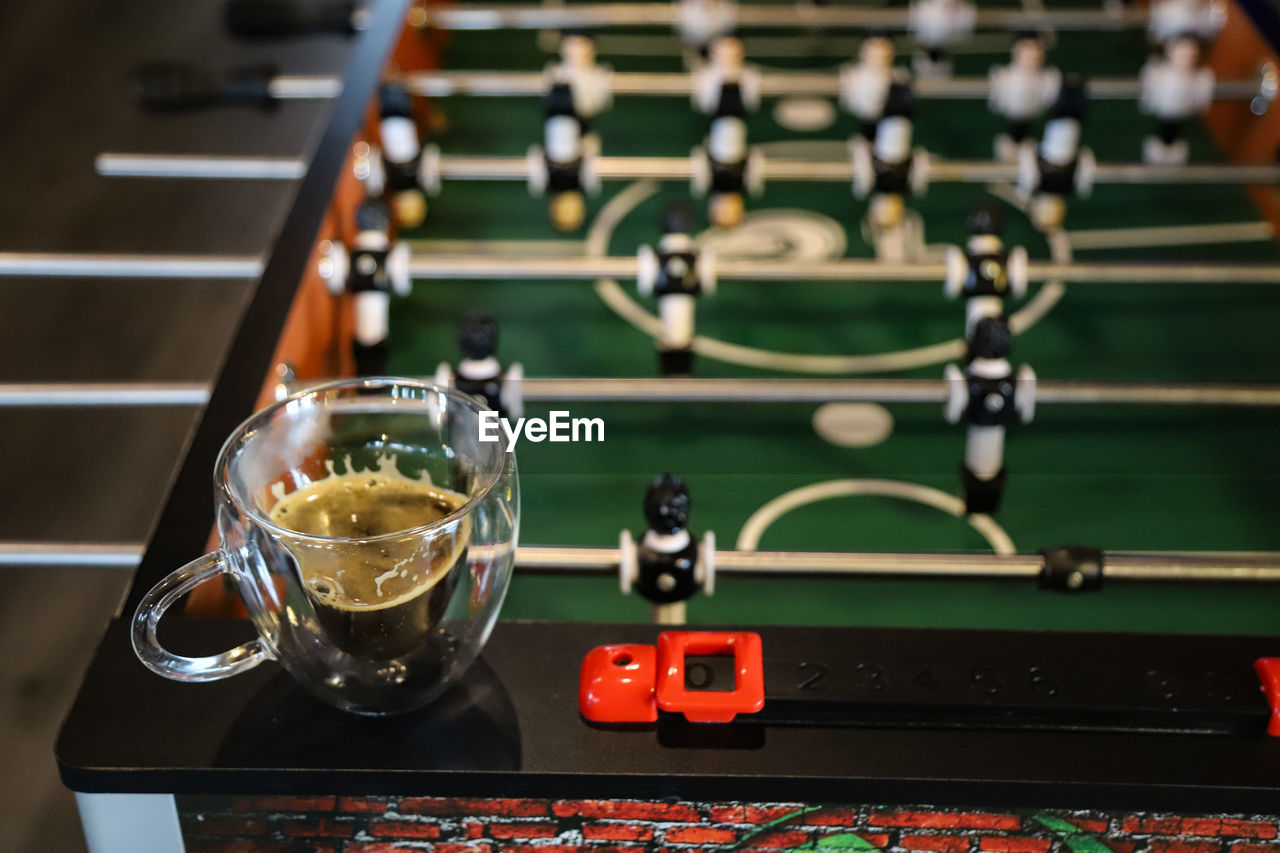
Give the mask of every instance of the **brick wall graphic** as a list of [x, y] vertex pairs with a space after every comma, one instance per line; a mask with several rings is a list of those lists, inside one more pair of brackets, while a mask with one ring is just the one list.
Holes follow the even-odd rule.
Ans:
[[178, 803], [188, 853], [393, 853], [399, 851], [506, 853], [685, 851], [716, 849], [777, 853], [781, 850], [827, 851], [831, 853], [1280, 853], [1280, 817], [1251, 815], [1188, 815], [1050, 810], [1000, 813], [927, 807], [819, 806], [796, 803], [716, 803], [676, 801], [303, 796], [236, 797], [181, 796]]

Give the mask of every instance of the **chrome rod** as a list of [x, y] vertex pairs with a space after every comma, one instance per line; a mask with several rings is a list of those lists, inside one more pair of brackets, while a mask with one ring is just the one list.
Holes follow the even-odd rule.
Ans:
[[[880, 553], [858, 552], [752, 552], [716, 550], [715, 569], [717, 574], [818, 575], [859, 575], [905, 577], [1034, 578], [1040, 574], [1045, 563], [1039, 554], [1000, 555], [975, 553]], [[1227, 553], [1170, 552], [1155, 554], [1104, 554], [1103, 576], [1108, 579], [1136, 582], [1191, 582], [1270, 583], [1280, 581], [1280, 553], [1250, 552], [1237, 556]], [[584, 548], [523, 546], [516, 551], [517, 568], [530, 571], [617, 572], [620, 552], [611, 548]]]
[[207, 384], [191, 383], [140, 383], [0, 383], [0, 407], [100, 407], [123, 406], [200, 406], [208, 402], [209, 390]]
[[[609, 278], [633, 279], [638, 273], [638, 261], [631, 257], [452, 256], [420, 253], [412, 256], [407, 269], [412, 277], [427, 280], [511, 279], [516, 280], [592, 281]], [[1196, 262], [1162, 262], [1142, 263], [1117, 261], [1061, 264], [1032, 262], [1026, 267], [1029, 280], [1081, 283], [1196, 284], [1280, 284], [1280, 264], [1215, 264]], [[887, 262], [864, 259], [841, 259], [828, 261], [718, 261], [713, 268], [718, 281], [804, 281], [840, 284], [866, 284], [886, 282], [938, 283], [948, 275], [945, 263]]]
[[[679, 24], [681, 11], [678, 3], [617, 2], [613, 3], [583, 3], [560, 7], [507, 5], [501, 6], [468, 5], [433, 7], [423, 17], [422, 26], [458, 30], [525, 29], [589, 29], [623, 27], [669, 27]], [[908, 12], [902, 8], [871, 8], [848, 6], [799, 6], [761, 3], [737, 6], [734, 16], [738, 28], [909, 29]], [[1035, 11], [1004, 9], [979, 9], [975, 23], [977, 29], [1005, 29], [1050, 28], [1060, 30], [1127, 29], [1146, 25], [1145, 9], [1124, 9], [1112, 12], [1094, 8], [1064, 8]]]
[[134, 568], [141, 559], [144, 546], [132, 544], [102, 543], [40, 542], [0, 542], [0, 566], [22, 567], [69, 567]]
[[141, 254], [112, 254], [0, 252], [0, 276], [28, 276], [131, 278], [218, 278], [233, 279], [256, 278], [262, 274], [263, 262], [253, 256], [220, 256]]
[[[598, 402], [603, 403], [723, 403], [818, 404], [830, 402], [923, 403], [942, 405], [948, 398], [947, 383], [941, 379], [701, 379], [525, 378], [519, 387], [524, 401], [534, 403]], [[1041, 380], [1036, 383], [1036, 404], [1099, 405], [1148, 405], [1269, 407], [1280, 406], [1280, 385], [1236, 383], [1170, 383], [1111, 381], [1100, 382]]]
[[308, 163], [296, 158], [275, 158], [244, 156], [226, 156], [102, 153], [95, 158], [95, 170], [99, 175], [113, 177], [138, 177], [231, 180], [298, 180], [305, 176]]

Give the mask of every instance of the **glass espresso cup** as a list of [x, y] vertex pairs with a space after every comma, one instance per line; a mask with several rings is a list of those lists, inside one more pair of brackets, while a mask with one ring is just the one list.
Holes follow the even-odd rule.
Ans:
[[[340, 708], [362, 714], [394, 713], [420, 707], [444, 691], [474, 661], [493, 627], [511, 576], [519, 524], [519, 497], [515, 459], [499, 442], [479, 442], [479, 413], [486, 407], [471, 397], [410, 379], [369, 379], [336, 382], [293, 395], [252, 416], [223, 444], [213, 478], [221, 548], [173, 572], [148, 592], [139, 605], [132, 624], [132, 646], [144, 666], [165, 677], [190, 682], [224, 679], [273, 658], [316, 696]], [[225, 573], [233, 579], [259, 637], [223, 654], [199, 658], [178, 656], [159, 645], [155, 631], [167, 608], [198, 584]]]

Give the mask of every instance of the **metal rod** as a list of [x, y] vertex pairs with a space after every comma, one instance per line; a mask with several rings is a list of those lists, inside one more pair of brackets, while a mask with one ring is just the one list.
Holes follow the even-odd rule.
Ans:
[[[678, 3], [578, 3], [563, 7], [533, 6], [459, 6], [431, 8], [423, 18], [423, 26], [456, 30], [526, 29], [591, 29], [621, 27], [669, 27], [679, 24], [682, 12]], [[761, 3], [737, 6], [734, 16], [737, 28], [909, 29], [908, 11], [902, 8], [870, 8], [847, 6], [798, 6]], [[1124, 29], [1146, 26], [1146, 10], [1134, 8], [1109, 11], [1091, 8], [1037, 10], [979, 9], [975, 20], [976, 29], [1007, 29], [1050, 28], [1058, 30]]]
[[233, 279], [256, 278], [262, 274], [263, 266], [261, 259], [250, 256], [221, 256], [134, 254], [79, 254], [0, 252], [0, 276], [46, 276], [69, 277]]
[[299, 180], [306, 174], [307, 162], [296, 158], [277, 158], [244, 156], [158, 155], [115, 153], [101, 153], [95, 159], [95, 170], [101, 176], [144, 177], [227, 180], [232, 179], [255, 180]]
[[134, 568], [141, 558], [144, 546], [133, 544], [45, 542], [0, 542], [0, 566]]
[[[299, 178], [305, 163], [285, 158], [262, 158], [241, 156], [104, 153], [97, 156], [95, 165], [101, 176], [158, 178], [289, 180]], [[1149, 165], [1141, 163], [1103, 163], [1096, 166], [1093, 181], [1100, 184], [1280, 184], [1280, 164]], [[686, 181], [695, 173], [690, 157], [630, 156], [604, 156], [593, 159], [592, 168], [601, 181], [639, 180]], [[528, 181], [530, 160], [523, 156], [471, 156], [447, 155], [438, 160], [438, 178], [453, 181]], [[855, 177], [851, 160], [815, 160], [765, 157], [761, 160], [764, 179], [791, 182], [848, 183]], [[1014, 181], [1019, 177], [1018, 165], [991, 161], [946, 160], [930, 157], [925, 168], [929, 182], [981, 184]]]
[[[981, 578], [1033, 578], [1039, 576], [1044, 562], [1038, 554], [1006, 555], [952, 553], [784, 552], [716, 551], [716, 574]], [[1136, 582], [1193, 582], [1270, 583], [1280, 581], [1280, 553], [1268, 552], [1212, 553], [1172, 552], [1145, 554], [1106, 553], [1103, 572], [1106, 579]], [[134, 568], [142, 556], [142, 544], [39, 542], [0, 542], [0, 566]], [[619, 552], [613, 548], [550, 547], [528, 546], [517, 548], [516, 567], [522, 571], [613, 573], [618, 570]]]
[[[889, 404], [943, 404], [948, 398], [947, 381], [940, 379], [697, 379], [528, 378], [521, 380], [521, 397], [531, 403], [597, 402], [602, 403], [718, 403], [820, 404], [830, 402], [871, 402]], [[1166, 383], [1113, 381], [1097, 382], [1038, 380], [1036, 387], [1036, 404], [1096, 405], [1101, 404], [1258, 407], [1280, 407], [1280, 385], [1236, 383]]]
[[[948, 553], [780, 552], [715, 551], [716, 574], [854, 575], [903, 577], [1036, 578], [1043, 569], [1043, 558], [1037, 554], [1004, 555]], [[1105, 554], [1103, 574], [1107, 579], [1140, 582], [1196, 582], [1267, 583], [1280, 581], [1280, 553], [1252, 552], [1242, 555], [1179, 553], [1147, 554]], [[530, 547], [519, 547], [516, 557], [518, 569], [536, 571], [617, 572], [620, 552], [611, 548]]]
[[[530, 72], [464, 71], [434, 71], [407, 73], [399, 79], [414, 94], [425, 97], [473, 96], [484, 97], [544, 96], [548, 87], [546, 74]], [[836, 72], [770, 71], [759, 75], [759, 94], [763, 97], [788, 97], [793, 96], [834, 97], [840, 94], [840, 78]], [[689, 97], [692, 89], [691, 75], [681, 72], [613, 72], [609, 78], [610, 92], [616, 96], [652, 96]], [[913, 93], [917, 98], [940, 100], [984, 100], [989, 97], [990, 83], [987, 77], [957, 77], [953, 78], [923, 78], [913, 81]], [[1135, 100], [1141, 95], [1141, 80], [1131, 77], [1090, 78], [1088, 85], [1089, 98], [1099, 100]], [[1260, 93], [1260, 80], [1242, 79], [1216, 80], [1213, 97], [1218, 100], [1250, 100]], [[316, 78], [315, 89], [321, 92], [325, 78]], [[294, 83], [302, 92], [307, 89]]]
[[0, 407], [97, 407], [120, 406], [202, 406], [208, 401], [209, 389], [206, 384], [192, 383], [0, 383]]
[[[633, 257], [490, 257], [414, 254], [409, 263], [409, 275], [419, 279], [454, 280], [489, 279], [588, 281], [610, 278], [636, 278], [639, 263]], [[1095, 262], [1062, 264], [1030, 263], [1027, 270], [1030, 281], [1054, 280], [1074, 283], [1227, 284], [1280, 284], [1280, 264], [1214, 264], [1187, 262]], [[823, 261], [717, 261], [714, 271], [718, 281], [806, 281], [845, 284], [888, 282], [938, 283], [946, 278], [947, 266], [939, 263], [904, 263], [857, 259]]]

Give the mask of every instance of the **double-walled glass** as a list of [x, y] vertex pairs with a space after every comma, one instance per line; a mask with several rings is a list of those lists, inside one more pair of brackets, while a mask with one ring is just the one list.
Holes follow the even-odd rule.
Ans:
[[[256, 414], [239, 427], [222, 448], [213, 477], [221, 548], [167, 576], [144, 597], [135, 614], [132, 636], [137, 657], [154, 672], [183, 682], [225, 678], [273, 658], [317, 696], [344, 710], [369, 714], [401, 712], [427, 703], [463, 674], [479, 653], [494, 624], [511, 576], [519, 524], [519, 496], [515, 459], [500, 442], [479, 442], [479, 414], [485, 406], [469, 396], [412, 380], [372, 379], [338, 382], [294, 395]], [[308, 496], [339, 481], [359, 487], [390, 478], [412, 499], [425, 487], [449, 498], [431, 522], [375, 536], [344, 528], [339, 536], [301, 529], [279, 510], [298, 512]], [[219, 655], [197, 659], [176, 655], [159, 645], [155, 630], [166, 609], [199, 583], [225, 573], [232, 577], [257, 630], [257, 639]]]

